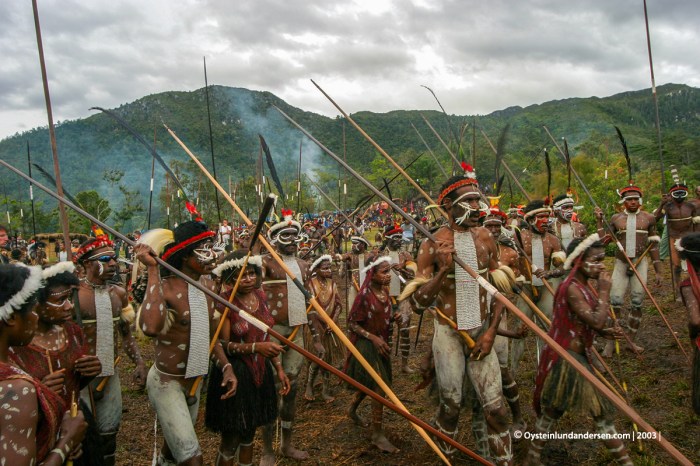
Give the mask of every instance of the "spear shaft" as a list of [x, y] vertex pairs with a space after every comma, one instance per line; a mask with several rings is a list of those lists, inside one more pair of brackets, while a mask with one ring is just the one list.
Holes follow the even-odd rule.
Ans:
[[[457, 159], [455, 155], [439, 134], [425, 116], [421, 114], [421, 117], [446, 150], [458, 168], [460, 166], [460, 162]], [[454, 172], [454, 167], [453, 170]]]
[[[32, 216], [32, 224], [33, 236], [36, 236], [35, 208], [34, 202], [33, 187], [31, 181], [29, 184], [29, 190], [31, 206]], [[28, 167], [28, 171], [30, 178], [32, 175], [32, 167], [29, 142], [27, 139], [27, 151]]]
[[[44, 56], [37, 0], [32, 0], [33, 13], [35, 26], [37, 44], [41, 70], [43, 87], [47, 111], [49, 132], [53, 160], [54, 172], [58, 194], [63, 198], [63, 188], [60, 171], [56, 138], [48, 80], [46, 66]], [[70, 246], [69, 224], [67, 214], [63, 204], [59, 203], [58, 208], [64, 243], [66, 246], [67, 260], [72, 261], [72, 252]]]
[[439, 161], [434, 153], [425, 140], [422, 135], [412, 122], [411, 125], [426, 148], [433, 158], [436, 164], [445, 178], [446, 179], [448, 178], [447, 174]]
[[[211, 155], [212, 169], [213, 175], [216, 180], [217, 178], [215, 160], [214, 152], [213, 135], [211, 118], [209, 93], [206, 62], [206, 57], [203, 57], [206, 99], [208, 122]], [[218, 221], [220, 224], [222, 220], [221, 216], [220, 205], [219, 199], [218, 192], [215, 191], [215, 196], [217, 212]]]
[[[618, 398], [616, 394], [599, 381], [593, 373], [572, 356], [519, 309], [489, 283], [486, 279], [479, 275], [454, 253], [453, 261], [460, 266], [485, 289], [493, 298], [502, 304], [550, 346], [559, 356], [565, 360], [615, 406], [631, 420], [636, 423], [646, 432], [655, 433], [657, 443], [679, 463], [688, 466], [693, 465], [687, 458], [662, 436], [633, 409], [629, 407], [626, 403]], [[390, 205], [428, 239], [437, 243], [435, 236], [421, 224], [415, 220], [352, 168], [346, 165], [345, 169], [359, 181]], [[320, 148], [339, 163], [343, 163], [342, 159], [326, 147], [305, 129], [278, 107], [273, 105], [290, 123], [304, 134]]]

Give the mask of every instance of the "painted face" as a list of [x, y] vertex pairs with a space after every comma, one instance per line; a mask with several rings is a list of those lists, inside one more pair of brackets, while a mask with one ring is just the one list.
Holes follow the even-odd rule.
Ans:
[[388, 286], [391, 281], [391, 265], [387, 262], [382, 262], [375, 271], [372, 280], [374, 284], [384, 286]]
[[[245, 271], [242, 276], [237, 293], [246, 294], [251, 292], [257, 287], [258, 281], [258, 276], [256, 273], [255, 268], [251, 266], [247, 266]], [[234, 284], [237, 278], [239, 270], [236, 270], [232, 275], [232, 277], [229, 281], [230, 286]]]
[[605, 256], [605, 252], [603, 248], [592, 248], [587, 251], [582, 263], [581, 268], [585, 277], [591, 279], [597, 279], [601, 272], [605, 270], [605, 266], [604, 262]]
[[501, 231], [501, 226], [502, 226], [501, 222], [493, 220], [491, 220], [484, 223], [484, 227], [490, 232], [492, 237], [496, 240], [500, 237]]
[[400, 234], [395, 234], [388, 237], [389, 240], [388, 245], [391, 249], [395, 250], [400, 248], [402, 243], [402, 234], [398, 233]]
[[450, 213], [455, 223], [466, 228], [478, 226], [478, 222], [481, 211], [487, 211], [488, 207], [481, 200], [480, 193], [468, 185], [457, 190], [455, 194], [455, 198], [450, 209]]
[[95, 249], [89, 253], [87, 258], [83, 262], [86, 271], [87, 277], [90, 281], [100, 280], [104, 281], [112, 277], [115, 273], [117, 269], [116, 256], [112, 247], [108, 246], [106, 246]]
[[39, 319], [44, 323], [53, 325], [63, 323], [71, 318], [73, 307], [73, 300], [72, 287], [65, 285], [59, 285], [49, 289], [49, 296], [45, 304], [37, 304], [36, 309]]
[[671, 195], [676, 202], [682, 202], [687, 196], [689, 191], [681, 189], [678, 189], [672, 192], [671, 191]]
[[638, 197], [626, 197], [624, 200], [623, 204], [626, 210], [631, 213], [634, 213], [638, 211], [640, 206], [640, 198]]
[[548, 227], [550, 217], [548, 212], [542, 212], [535, 215], [535, 219], [530, 219], [530, 224], [535, 231], [541, 234], [545, 233]]
[[356, 254], [360, 254], [364, 252], [366, 249], [366, 244], [362, 242], [357, 242], [352, 244], [352, 252]]
[[5, 247], [9, 241], [9, 237], [7, 231], [4, 230], [0, 230], [0, 247]]
[[209, 274], [215, 266], [215, 260], [216, 256], [213, 247], [213, 243], [210, 239], [201, 243], [189, 254], [185, 260], [185, 264], [191, 269], [197, 273], [204, 275]]
[[318, 267], [318, 272], [319, 276], [325, 279], [331, 278], [332, 274], [331, 264], [330, 261], [323, 261]]
[[558, 217], [566, 222], [570, 222], [573, 216], [574, 211], [573, 206], [574, 205], [567, 204], [556, 210], [555, 212], [557, 216]]

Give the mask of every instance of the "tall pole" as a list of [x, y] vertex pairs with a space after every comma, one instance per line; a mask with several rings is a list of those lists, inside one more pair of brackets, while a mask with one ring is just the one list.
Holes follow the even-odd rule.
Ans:
[[[155, 157], [152, 157], [152, 168], [150, 182], [150, 186], [149, 203], [147, 221], [147, 230], [151, 230], [152, 208], [153, 195], [154, 187], [154, 181], [155, 161]], [[154, 152], [156, 147], [157, 127], [154, 126], [154, 143], [153, 141], [154, 148]]]
[[661, 188], [662, 194], [666, 192], [665, 173], [663, 157], [659, 110], [658, 99], [655, 82], [654, 70], [653, 65], [649, 26], [646, 0], [643, 1], [643, 2], [647, 44], [649, 61], [652, 92], [655, 109], [656, 125], [659, 157], [661, 173]]
[[[38, 9], [37, 0], [32, 0], [33, 11], [36, 35], [44, 93], [47, 111], [50, 140], [51, 145], [54, 169], [54, 173], [58, 196], [64, 196], [59, 164], [58, 154], [49, 88], [42, 41]], [[72, 261], [72, 252], [70, 246], [69, 225], [65, 207], [60, 201], [58, 205], [60, 219], [64, 242], [66, 246], [67, 260]]]
[[302, 154], [302, 146], [303, 140], [300, 140], [299, 149], [299, 160], [297, 170], [297, 207], [296, 211], [299, 213], [301, 206], [301, 199], [302, 195], [301, 184], [301, 176]]
[[[205, 89], [207, 108], [208, 123], [210, 144], [212, 166], [212, 170], [214, 178], [217, 179], [215, 161], [213, 141], [213, 136], [211, 119], [209, 94], [208, 85], [206, 62], [206, 57], [203, 57], [204, 65]], [[215, 191], [215, 195], [217, 212], [218, 222], [221, 223], [222, 219], [221, 217], [220, 206], [218, 191]]]
[[[31, 182], [29, 184], [29, 192], [31, 205], [32, 219], [32, 226], [33, 236], [36, 236], [35, 208], [34, 202], [33, 187]], [[29, 142], [27, 139], [27, 147], [28, 169], [29, 177], [32, 178], [32, 167]]]

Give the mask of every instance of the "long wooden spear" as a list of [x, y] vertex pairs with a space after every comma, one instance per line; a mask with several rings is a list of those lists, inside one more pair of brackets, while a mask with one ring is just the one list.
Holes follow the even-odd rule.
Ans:
[[[147, 230], [151, 230], [152, 208], [153, 194], [154, 188], [154, 184], [155, 162], [156, 160], [154, 156], [152, 159], [152, 166], [150, 182], [149, 201], [148, 213], [147, 220]], [[155, 152], [157, 139], [157, 127], [154, 126], [154, 139], [153, 146]]]
[[[56, 139], [48, 81], [46, 66], [44, 56], [37, 0], [32, 0], [33, 13], [35, 26], [37, 44], [41, 70], [43, 87], [47, 111], [49, 132], [57, 191], [60, 196], [63, 196], [63, 187], [61, 178]], [[66, 246], [67, 260], [71, 261], [72, 257], [69, 225], [67, 214], [63, 204], [59, 202], [59, 213], [64, 243]]]
[[[458, 168], [460, 163], [455, 155], [444, 140], [442, 138], [437, 131], [425, 116], [421, 113], [421, 117], [429, 128], [447, 151], [450, 156]], [[453, 164], [453, 172], [455, 170]]]
[[[277, 332], [259, 320], [223, 298], [197, 281], [191, 278], [158, 257], [155, 257], [156, 262], [163, 267], [204, 293], [216, 302], [237, 313], [245, 320], [255, 327], [277, 339], [311, 361], [337, 376], [368, 396], [405, 418], [422, 430], [426, 431], [484, 465], [491, 465], [486, 460], [443, 433], [413, 415], [400, 403], [390, 402], [380, 395], [366, 387], [336, 368]], [[0, 159], [0, 166], [4, 166], [25, 180], [31, 181], [40, 189], [100, 227], [132, 247], [136, 246], [135, 242], [99, 220], [74, 204], [31, 178], [5, 161]], [[261, 235], [260, 240], [270, 252], [275, 260], [282, 261]], [[217, 182], [216, 186], [226, 199], [226, 192]], [[207, 177], [212, 178], [197, 159], [198, 164]], [[239, 208], [229, 197], [228, 200], [237, 211], [242, 214]], [[312, 296], [315, 309], [323, 309]], [[253, 224], [246, 216], [240, 215], [249, 224]], [[446, 464], [450, 464], [443, 455], [439, 454]], [[298, 279], [294, 278], [296, 284]], [[325, 313], [320, 314], [327, 317]]]
[[[314, 85], [336, 108], [375, 148], [375, 149], [401, 173], [402, 173], [411, 184], [422, 196], [428, 200], [430, 200], [430, 196], [419, 186], [417, 182], [406, 173], [383, 148], [372, 139], [348, 114], [314, 81], [310, 80]], [[440, 208], [440, 211], [446, 218], [446, 214]]]
[[441, 164], [432, 150], [425, 140], [422, 135], [412, 122], [411, 125], [426, 148], [433, 158], [436, 164], [440, 170], [446, 180], [448, 178], [447, 174]]
[[[36, 231], [35, 210], [33, 188], [32, 184], [30, 181], [29, 186], [29, 192], [31, 205], [32, 219], [32, 226], [33, 236], [36, 236]], [[27, 139], [27, 151], [28, 167], [28, 171], [30, 178], [32, 175], [32, 167], [29, 142]], [[65, 248], [68, 248], [67, 244]]]
[[[208, 82], [207, 76], [206, 57], [203, 57], [204, 68], [205, 88], [207, 110], [209, 134], [211, 155], [212, 169], [214, 178], [217, 179], [216, 170], [214, 151], [212, 125], [211, 121], [210, 104]], [[216, 205], [217, 211], [218, 222], [221, 223], [222, 221], [218, 192], [215, 192]]]
[[[648, 288], [645, 282], [640, 275], [635, 265], [625, 252], [625, 248], [614, 234], [614, 231], [605, 216], [603, 214], [602, 219], [606, 228], [609, 232], [619, 251], [621, 251], [629, 266], [642, 286], [658, 312], [674, 339], [689, 364], [691, 364], [690, 358], [685, 349], [679, 340], [676, 333]], [[574, 175], [588, 197], [593, 206], [598, 207], [598, 206], [587, 187], [575, 169], [572, 165], [571, 170]], [[547, 127], [542, 126], [554, 144], [561, 156], [565, 159], [565, 154]]]
[[[486, 280], [472, 269], [460, 258], [453, 253], [453, 261], [462, 268], [473, 278], [496, 300], [501, 303], [541, 338], [562, 358], [566, 361], [626, 416], [647, 432], [653, 433], [659, 445], [673, 457], [679, 464], [692, 465], [690, 461], [656, 430], [606, 386], [597, 379], [593, 374], [546, 333]], [[427, 229], [400, 208], [363, 177], [349, 166], [345, 166], [349, 173], [393, 208], [427, 238], [437, 243], [437, 238]], [[278, 107], [273, 105], [290, 123], [304, 134], [322, 150], [339, 163], [343, 163], [342, 159], [325, 146], [305, 129]]]
[[[408, 412], [403, 404], [379, 375], [350, 341], [345, 334], [328, 315], [313, 295], [306, 290], [301, 282], [287, 266], [277, 253], [274, 247], [270, 245], [264, 237], [260, 237], [260, 242], [269, 252], [271, 256], [285, 272], [304, 295], [326, 324], [347, 348], [392, 402], [400, 408]], [[219, 184], [209, 173], [197, 158], [176, 135], [171, 129], [165, 126], [169, 133], [217, 188], [248, 225], [253, 224], [250, 220]], [[446, 464], [450, 464], [448, 460], [431, 438], [426, 434], [425, 430], [412, 422], [413, 427], [425, 441]]]
[[[457, 138], [452, 126], [450, 119], [446, 111], [441, 103], [432, 89], [424, 85], [420, 85], [431, 93], [438, 104], [447, 122], [449, 130], [451, 134], [457, 145], [457, 154], [459, 155], [461, 152], [461, 137]], [[457, 169], [453, 166], [453, 171]]]

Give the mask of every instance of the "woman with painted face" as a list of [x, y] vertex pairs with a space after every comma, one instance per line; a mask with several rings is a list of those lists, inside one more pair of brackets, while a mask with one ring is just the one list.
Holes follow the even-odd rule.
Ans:
[[[307, 282], [306, 287], [316, 298], [318, 302], [333, 321], [337, 323], [342, 309], [340, 297], [337, 286], [332, 279], [332, 272], [331, 268], [332, 256], [328, 255], [322, 255], [310, 267], [311, 278]], [[323, 360], [333, 366], [337, 366], [345, 359], [344, 346], [337, 341], [331, 330], [315, 313], [313, 318], [318, 320], [316, 326], [304, 326], [305, 333], [304, 340], [307, 345], [307, 350], [314, 351], [309, 346], [313, 344], [314, 337], [313, 332], [318, 328], [321, 332], [320, 338], [326, 351]], [[320, 370], [323, 374], [322, 398], [327, 402], [332, 402], [334, 398], [331, 393], [330, 386], [330, 373], [320, 369], [316, 363], [311, 363], [308, 372], [308, 377], [304, 396], [307, 401], [315, 401], [313, 390], [315, 381]]]
[[[217, 466], [233, 465], [237, 448], [239, 464], [253, 464], [253, 442], [257, 428], [273, 422], [278, 417], [278, 405], [275, 387], [275, 377], [281, 385], [280, 394], [285, 395], [290, 391], [290, 384], [278, 355], [284, 351], [282, 345], [270, 341], [269, 336], [249, 323], [235, 312], [229, 312], [220, 335], [220, 340], [238, 382], [237, 390], [234, 396], [224, 400], [223, 376], [217, 371], [212, 371], [208, 385], [205, 424], [211, 430], [221, 434], [221, 442], [216, 462]], [[262, 261], [260, 256], [251, 256], [247, 263], [232, 303], [272, 328], [274, 322], [265, 295], [260, 288], [262, 272]], [[237, 251], [229, 255], [211, 272], [220, 278], [226, 290], [220, 295], [228, 301], [245, 260], [245, 253]], [[224, 307], [217, 303], [218, 312], [224, 312]]]
[[[388, 288], [391, 278], [391, 258], [384, 256], [369, 264], [366, 269], [366, 278], [355, 300], [348, 316], [348, 324], [350, 340], [366, 360], [390, 387], [392, 381], [390, 336], [391, 328], [392, 307]], [[399, 450], [386, 438], [382, 425], [382, 405], [373, 400], [372, 409], [372, 443], [382, 451], [393, 453]], [[351, 377], [372, 390], [376, 390], [377, 384], [356, 359], [352, 355], [348, 355], [344, 371]], [[362, 392], [357, 392], [350, 407], [348, 415], [356, 424], [365, 427], [369, 425], [357, 415], [357, 409], [366, 395]]]
[[80, 444], [85, 434], [86, 424], [81, 410], [76, 417], [71, 417], [63, 400], [44, 384], [10, 362], [8, 355], [11, 346], [21, 346], [30, 344], [37, 328], [38, 315], [34, 310], [36, 302], [36, 293], [42, 286], [41, 268], [16, 265], [0, 265], [0, 398], [4, 414], [0, 420], [0, 437], [4, 441], [0, 457], [1, 463], [15, 466], [44, 465], [62, 465], [68, 457], [80, 453]]
[[[591, 362], [593, 339], [596, 334], [609, 338], [621, 339], [624, 333], [620, 327], [606, 328], [610, 302], [611, 277], [604, 264], [605, 249], [597, 233], [583, 239], [575, 239], [570, 243], [564, 269], [570, 271], [556, 293], [553, 320], [548, 335], [591, 371]], [[622, 442], [613, 438], [616, 432], [612, 419], [614, 408], [608, 399], [597, 392], [593, 386], [549, 347], [545, 346], [540, 359], [533, 402], [538, 417], [535, 426], [535, 432], [542, 435], [550, 432], [556, 420], [568, 411], [580, 411], [590, 414], [594, 419], [598, 432], [611, 437], [603, 442], [619, 464], [628, 465], [633, 464]], [[540, 456], [545, 443], [544, 439], [533, 439], [528, 450], [527, 465], [541, 465]], [[597, 280], [597, 291], [590, 285], [590, 280]]]

